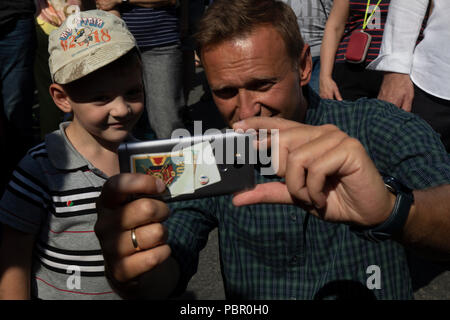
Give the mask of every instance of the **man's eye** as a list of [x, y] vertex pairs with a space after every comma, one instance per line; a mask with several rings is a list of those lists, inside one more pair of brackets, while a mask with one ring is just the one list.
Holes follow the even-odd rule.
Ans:
[[260, 82], [256, 82], [251, 85], [250, 85], [248, 89], [254, 91], [266, 91], [270, 89], [273, 85], [275, 83], [266, 81], [262, 81]]
[[234, 97], [237, 93], [238, 92], [237, 89], [231, 88], [222, 88], [224, 89], [214, 90], [213, 91], [214, 95], [222, 99], [228, 99]]

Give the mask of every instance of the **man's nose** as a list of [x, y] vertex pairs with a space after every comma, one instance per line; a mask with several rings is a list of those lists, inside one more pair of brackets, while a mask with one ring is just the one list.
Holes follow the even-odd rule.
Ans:
[[121, 96], [117, 96], [113, 103], [114, 103], [113, 107], [110, 113], [112, 115], [111, 116], [120, 118], [121, 117], [125, 117], [129, 114], [130, 110], [130, 108], [126, 100]]
[[241, 120], [255, 116], [259, 115], [261, 111], [261, 104], [256, 101], [253, 94], [252, 93], [247, 91], [248, 90], [239, 90], [239, 92], [237, 96], [237, 101], [239, 113], [239, 119]]

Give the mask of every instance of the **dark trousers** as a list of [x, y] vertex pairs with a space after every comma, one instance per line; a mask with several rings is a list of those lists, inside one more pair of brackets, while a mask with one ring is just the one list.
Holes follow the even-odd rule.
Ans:
[[[377, 98], [383, 78], [383, 73], [378, 71], [368, 70], [362, 65], [347, 63], [335, 63], [333, 71], [333, 78], [337, 85], [344, 100], [354, 101], [362, 97]], [[415, 94], [411, 112], [418, 115], [422, 118], [437, 132], [441, 135], [441, 139], [447, 151], [450, 152], [450, 101], [435, 97], [425, 92], [416, 86], [414, 86]]]
[[9, 180], [9, 176], [13, 168], [24, 155], [27, 149], [34, 145], [32, 130], [32, 108], [34, 97], [34, 87], [33, 66], [36, 43], [35, 27], [32, 15], [30, 18], [19, 19], [7, 32], [1, 29], [0, 36], [0, 152], [4, 161], [3, 164], [0, 185], [0, 194], [2, 193], [4, 184]]
[[353, 101], [363, 97], [372, 98], [377, 98], [383, 78], [383, 73], [378, 71], [370, 70], [365, 69], [365, 66], [361, 64], [353, 64], [346, 62], [341, 63], [335, 63], [332, 76], [338, 87], [343, 99]]
[[411, 112], [420, 116], [437, 132], [441, 135], [441, 139], [447, 151], [450, 152], [450, 100], [441, 99], [427, 93], [416, 86], [414, 86], [414, 98]]

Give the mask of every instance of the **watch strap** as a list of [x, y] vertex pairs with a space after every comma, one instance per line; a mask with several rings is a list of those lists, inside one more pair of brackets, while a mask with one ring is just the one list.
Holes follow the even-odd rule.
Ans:
[[383, 179], [388, 190], [396, 195], [396, 200], [392, 211], [388, 219], [381, 224], [374, 227], [360, 227], [352, 226], [351, 230], [361, 237], [374, 242], [380, 242], [389, 239], [394, 235], [402, 230], [407, 220], [411, 206], [414, 201], [412, 190], [406, 187], [393, 177], [389, 176], [384, 176]]

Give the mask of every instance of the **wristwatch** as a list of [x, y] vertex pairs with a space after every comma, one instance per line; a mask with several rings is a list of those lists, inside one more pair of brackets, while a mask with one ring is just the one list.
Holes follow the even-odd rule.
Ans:
[[396, 234], [402, 230], [408, 218], [410, 209], [414, 201], [412, 190], [405, 186], [395, 178], [391, 176], [382, 176], [387, 189], [397, 197], [392, 211], [388, 219], [381, 224], [374, 227], [365, 227], [353, 226], [349, 228], [362, 238], [375, 242], [380, 242], [392, 238], [392, 236]]

